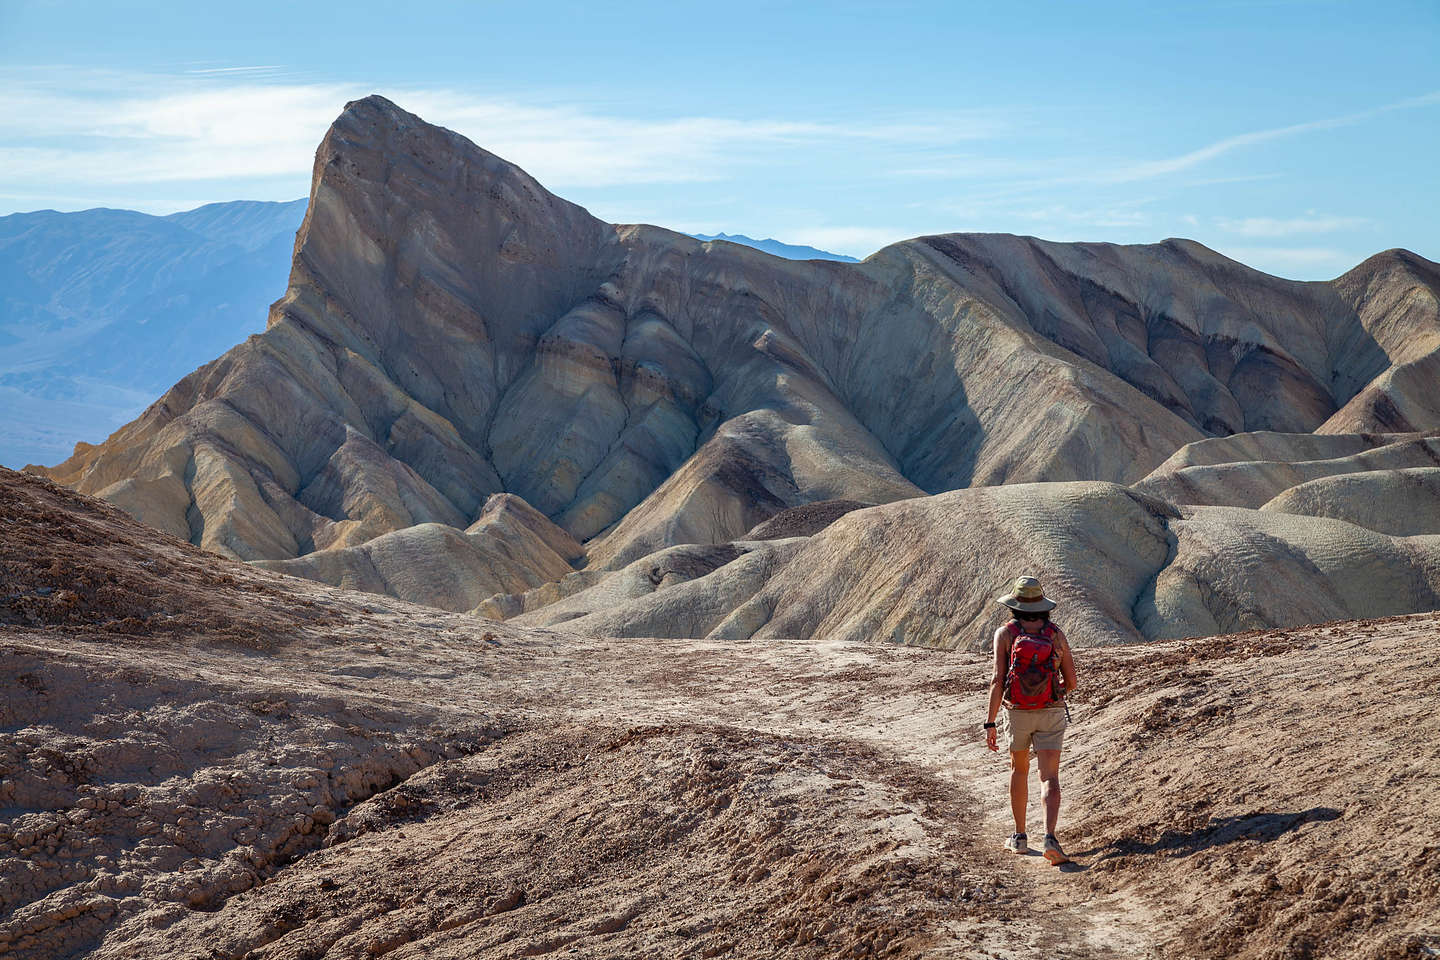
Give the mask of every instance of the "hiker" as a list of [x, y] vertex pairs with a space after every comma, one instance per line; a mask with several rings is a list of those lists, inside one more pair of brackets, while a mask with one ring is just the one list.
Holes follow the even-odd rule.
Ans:
[[1010, 609], [1013, 618], [995, 631], [993, 640], [994, 662], [987, 719], [984, 725], [988, 750], [998, 751], [996, 717], [1004, 704], [1011, 762], [1010, 795], [1015, 830], [1004, 846], [1017, 854], [1029, 853], [1026, 831], [1029, 755], [1033, 745], [1036, 756], [1045, 815], [1044, 857], [1054, 865], [1070, 862], [1055, 836], [1061, 798], [1059, 771], [1062, 740], [1068, 719], [1063, 697], [1076, 689], [1076, 675], [1069, 644], [1063, 632], [1048, 619], [1056, 603], [1045, 597], [1039, 580], [1025, 575], [1017, 579], [1011, 592], [996, 600]]

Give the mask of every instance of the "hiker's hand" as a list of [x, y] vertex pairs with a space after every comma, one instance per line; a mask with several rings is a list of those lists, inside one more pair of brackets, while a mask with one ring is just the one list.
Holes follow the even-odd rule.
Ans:
[[997, 730], [993, 727], [986, 730], [986, 746], [991, 751], [998, 751], [998, 745]]

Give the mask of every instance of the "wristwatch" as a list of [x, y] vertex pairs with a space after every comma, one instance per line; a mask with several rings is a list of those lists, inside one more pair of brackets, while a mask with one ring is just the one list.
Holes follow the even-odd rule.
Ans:
[[987, 722], [983, 724], [983, 728], [987, 730], [991, 729], [995, 729], [998, 725], [994, 722]]

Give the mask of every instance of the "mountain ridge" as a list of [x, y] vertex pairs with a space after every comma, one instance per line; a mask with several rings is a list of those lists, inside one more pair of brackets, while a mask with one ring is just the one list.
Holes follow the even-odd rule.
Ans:
[[689, 234], [697, 239], [708, 242], [713, 241], [722, 241], [736, 243], [789, 259], [824, 259], [842, 262], [860, 262], [858, 258], [834, 253], [805, 245], [790, 244], [771, 238], [758, 240], [742, 234], [730, 235], [723, 233], [713, 234]]
[[0, 461], [14, 464], [69, 455], [77, 436], [98, 440], [141, 410], [175, 380], [262, 327], [263, 308], [280, 292], [303, 211], [301, 201], [287, 204], [241, 202], [244, 211], [215, 204], [164, 217], [103, 207], [74, 213], [40, 212], [0, 217], [0, 395], [13, 415], [0, 425]]
[[[884, 504], [973, 487], [1042, 482], [1137, 482], [1184, 446], [1210, 436], [1259, 430], [1377, 432], [1402, 409], [1406, 425], [1440, 423], [1422, 375], [1440, 356], [1440, 321], [1424, 300], [1433, 266], [1415, 255], [1382, 257], [1344, 283], [1282, 281], [1185, 240], [1152, 245], [1064, 244], [1007, 235], [947, 234], [893, 244], [859, 263], [781, 260], [731, 244], [710, 244], [654, 226], [605, 224], [474, 143], [374, 97], [350, 103], [322, 141], [286, 294], [272, 306], [266, 331], [187, 377], [130, 426], [45, 473], [113, 501], [146, 521], [230, 556], [283, 563], [318, 550], [350, 548], [425, 522], [467, 528], [492, 494], [515, 494], [585, 546], [587, 571], [617, 571], [676, 544], [729, 544], [782, 510], [831, 499]], [[1187, 526], [1241, 539], [1273, 518]], [[1305, 533], [1280, 553], [1297, 561], [1321, 541]], [[847, 526], [885, 515], [873, 508], [848, 515]], [[1192, 597], [1175, 608], [1206, 622]]]

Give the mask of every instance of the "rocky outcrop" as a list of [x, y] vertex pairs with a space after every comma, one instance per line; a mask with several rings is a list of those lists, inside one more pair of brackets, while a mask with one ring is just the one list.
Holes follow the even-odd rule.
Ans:
[[1440, 467], [1417, 467], [1400, 469], [1382, 469], [1324, 477], [1294, 485], [1264, 504], [1262, 510], [1336, 519], [1392, 536], [1440, 535]]
[[[1390, 250], [1373, 256], [1332, 283], [1338, 294], [1356, 312], [1367, 339], [1380, 346], [1386, 356], [1385, 367], [1319, 429], [1327, 434], [1372, 431], [1402, 432], [1432, 430], [1440, 425], [1440, 398], [1432, 388], [1440, 374], [1440, 266], [1405, 250]], [[1350, 349], [1351, 343], [1336, 344], [1337, 349]]]
[[[1198, 453], [1181, 452], [1134, 486], [1136, 490], [1185, 504], [1261, 507], [1293, 487], [1322, 478], [1440, 465], [1440, 437], [1415, 435], [1272, 435], [1257, 437], [1245, 435], [1209, 442], [1209, 448]], [[1214, 461], [1180, 466], [1196, 455]]]
[[1266, 462], [1287, 462], [1335, 459], [1348, 456], [1402, 439], [1404, 434], [1339, 434], [1279, 433], [1271, 431], [1257, 431], [1212, 438], [1188, 444], [1178, 449], [1137, 485], [1144, 485], [1173, 475], [1187, 468], [1249, 461]]
[[793, 537], [812, 536], [846, 514], [876, 504], [847, 500], [826, 500], [790, 508], [756, 526], [744, 537], [748, 540], [760, 540], [783, 539]]
[[439, 523], [424, 523], [383, 535], [358, 546], [319, 551], [292, 560], [256, 562], [261, 567], [350, 589], [387, 595], [456, 612], [469, 610], [492, 594], [521, 592], [572, 573], [570, 562], [583, 554], [578, 543], [519, 498], [506, 493], [491, 496], [479, 519], [463, 532]]
[[[1021, 484], [963, 490], [850, 512], [808, 539], [772, 540], [785, 562], [766, 566], [761, 577], [735, 561], [688, 585], [685, 605], [658, 592], [649, 604], [632, 602], [602, 617], [555, 624], [563, 629], [626, 636], [654, 628], [658, 604], [707, 608], [711, 597], [727, 597], [729, 611], [709, 621], [711, 636], [722, 639], [813, 637], [969, 648], [988, 641], [988, 633], [1003, 620], [1003, 609], [993, 601], [1017, 570], [1042, 571], [1050, 594], [1065, 603], [1065, 625], [1088, 643], [1133, 641], [1144, 636], [1132, 621], [1131, 608], [1169, 554], [1165, 515], [1175, 510], [1111, 483]], [[548, 608], [521, 621], [544, 623]]]
[[[0, 593], [0, 626], [80, 632], [104, 641], [186, 645], [196, 649], [273, 650], [306, 633], [339, 622], [332, 612], [305, 594], [313, 585], [283, 578], [203, 551], [139, 523], [111, 504], [81, 495], [44, 479], [0, 468]], [[9, 696], [0, 699], [0, 725], [12, 724]]]
[[[1137, 482], [1187, 444], [1238, 431], [1429, 429], [1427, 361], [1440, 329], [1433, 307], [1435, 265], [1402, 251], [1380, 256], [1333, 284], [1279, 281], [1182, 239], [1154, 245], [1062, 244], [1002, 235], [944, 235], [892, 245], [859, 264], [784, 260], [731, 243], [708, 243], [652, 226], [611, 226], [548, 192], [520, 169], [376, 96], [350, 104], [321, 142], [287, 293], [272, 309], [267, 330], [181, 381], [135, 422], [48, 472], [61, 481], [111, 500], [153, 525], [221, 554], [284, 564], [292, 572], [471, 607], [514, 613], [598, 587], [604, 576], [678, 544], [728, 544], [790, 508], [834, 500], [911, 505], [893, 516], [989, 502], [982, 493], [923, 506], [925, 494], [1031, 482]], [[520, 496], [585, 547], [584, 575], [575, 579], [549, 557], [484, 576], [469, 527], [493, 493]], [[775, 582], [764, 624], [775, 631], [819, 629], [942, 643], [939, 629], [867, 606], [830, 609], [810, 626], [810, 602]], [[1037, 534], [1081, 546], [1144, 522], [1131, 494], [1084, 495], [1081, 514], [1065, 515], [1073, 495], [1061, 487], [1025, 495], [1052, 524]], [[1235, 503], [1227, 478], [1212, 484], [1175, 468], [1184, 496], [1157, 480], [1145, 487], [1176, 503]], [[944, 576], [979, 581], [976, 562], [999, 560], [969, 534], [974, 556], [898, 543], [911, 555], [950, 565]], [[1243, 504], [1256, 507], [1319, 473], [1288, 471], [1252, 484]], [[1097, 608], [1096, 635], [1133, 638], [1139, 630], [1112, 598]], [[1307, 441], [1350, 456], [1377, 443], [1363, 438]], [[879, 568], [850, 571], [858, 589], [889, 581]], [[816, 536], [816, 544], [850, 529], [847, 516]], [[1130, 571], [1110, 585], [1131, 589]]]
[[1400, 536], [1327, 517], [1288, 515], [1271, 504], [1262, 509], [1180, 506], [1117, 484], [1075, 482], [977, 488], [850, 512], [810, 538], [774, 541], [774, 552], [750, 557], [755, 544], [734, 544], [744, 554], [674, 589], [622, 589], [663, 556], [645, 558], [567, 599], [518, 618], [520, 622], [601, 636], [708, 636], [718, 640], [817, 638], [842, 641], [882, 641], [952, 648], [984, 648], [1006, 612], [994, 601], [1018, 570], [1039, 573], [1059, 607], [1054, 617], [1080, 645], [1109, 644], [1290, 626], [1336, 619], [1387, 616], [1440, 607], [1440, 536]]
[[1152, 593], [1137, 606], [1137, 625], [1146, 637], [1160, 638], [1198, 636], [1373, 616], [1390, 616], [1440, 608], [1440, 537], [1392, 537], [1338, 520], [1228, 507], [1187, 508], [1182, 518], [1169, 526], [1175, 539], [1174, 556], [1156, 576]]
[[641, 559], [601, 579], [583, 591], [515, 618], [516, 623], [537, 626], [561, 626], [567, 631], [592, 636], [656, 637], [705, 636], [750, 598], [804, 546], [804, 538], [707, 546], [691, 545], [673, 547]]

